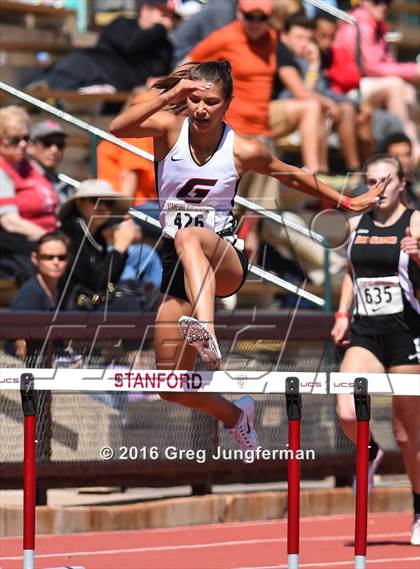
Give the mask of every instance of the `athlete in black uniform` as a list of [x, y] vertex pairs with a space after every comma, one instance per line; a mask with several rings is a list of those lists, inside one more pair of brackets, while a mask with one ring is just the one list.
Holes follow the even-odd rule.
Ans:
[[[339, 371], [346, 372], [378, 373], [383, 372], [420, 374], [420, 303], [416, 296], [420, 283], [420, 212], [408, 209], [401, 200], [405, 184], [402, 168], [397, 158], [386, 155], [376, 155], [368, 160], [364, 169], [368, 188], [378, 180], [391, 174], [392, 178], [379, 204], [373, 210], [350, 220], [351, 235], [348, 250], [350, 269], [344, 279], [341, 293], [340, 304], [332, 334], [335, 342], [349, 345]], [[402, 453], [407, 473], [412, 486], [414, 498], [414, 520], [411, 544], [420, 545], [420, 415], [418, 398], [409, 396], [393, 396], [392, 418], [394, 433]], [[342, 428], [349, 438], [356, 444], [357, 432], [353, 399], [351, 395], [339, 395], [337, 399], [337, 410]], [[384, 453], [371, 436], [369, 455], [369, 491], [373, 485], [373, 477]], [[353, 304], [353, 315], [350, 323], [349, 309]], [[350, 342], [344, 339], [350, 327]]]

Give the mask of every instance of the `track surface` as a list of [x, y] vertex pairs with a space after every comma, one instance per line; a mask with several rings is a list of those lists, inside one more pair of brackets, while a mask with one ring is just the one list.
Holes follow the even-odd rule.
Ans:
[[[286, 520], [268, 522], [250, 522], [223, 524], [156, 530], [110, 532], [38, 536], [36, 546], [36, 569], [80, 565], [88, 569], [280, 569], [287, 568]], [[354, 567], [353, 546], [354, 522], [353, 516], [331, 516], [315, 518], [302, 518], [301, 523], [301, 568], [350, 568]], [[420, 548], [409, 545], [411, 514], [393, 514], [373, 514], [369, 516], [367, 567], [379, 569], [420, 569]], [[0, 548], [0, 568], [5, 569], [22, 569], [22, 547], [20, 538], [2, 538]]]

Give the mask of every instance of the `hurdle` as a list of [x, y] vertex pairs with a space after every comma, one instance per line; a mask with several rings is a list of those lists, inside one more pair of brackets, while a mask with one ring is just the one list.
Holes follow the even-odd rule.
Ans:
[[355, 546], [354, 550], [355, 558], [355, 569], [366, 569], [367, 537], [368, 503], [368, 449], [369, 441], [370, 403], [370, 397], [368, 394], [368, 382], [366, 378], [360, 377], [355, 380], [354, 391], [354, 398], [357, 422], [357, 449], [356, 472], [356, 501], [355, 524]]
[[[23, 569], [35, 569], [35, 537], [36, 533], [35, 524], [36, 502], [36, 436], [37, 414], [37, 404], [36, 395], [34, 391], [34, 376], [31, 372], [26, 372], [21, 375], [20, 388], [22, 408], [24, 417], [24, 454], [23, 477], [23, 489], [24, 493], [23, 504]], [[80, 566], [67, 566], [48, 569], [85, 569]]]
[[299, 565], [299, 541], [300, 507], [300, 461], [296, 458], [297, 454], [300, 449], [300, 426], [302, 406], [301, 397], [299, 390], [299, 379], [295, 377], [286, 378], [286, 405], [288, 420], [288, 450], [292, 450], [292, 457], [288, 459], [288, 514], [287, 537], [288, 565], [288, 569], [298, 569]]
[[[383, 373], [365, 374], [322, 372], [287, 372], [229, 371], [206, 372], [182, 370], [166, 371], [159, 370], [93, 369], [31, 369], [13, 368], [15, 377], [20, 376], [20, 382], [3, 382], [1, 378], [10, 376], [10, 369], [0, 369], [0, 390], [20, 390], [24, 420], [24, 488], [23, 569], [34, 569], [35, 555], [36, 431], [37, 410], [36, 391], [77, 392], [101, 391], [162, 392], [197, 392], [275, 394], [285, 394], [288, 423], [288, 444], [293, 453], [288, 459], [288, 526], [287, 535], [288, 569], [299, 569], [300, 477], [300, 464], [295, 454], [300, 448], [300, 424], [302, 417], [301, 394], [328, 395], [341, 393], [354, 394], [358, 426], [357, 459], [357, 486], [356, 499], [354, 565], [355, 569], [365, 569], [366, 563], [368, 506], [367, 501], [367, 481], [370, 404], [370, 395], [401, 395], [420, 396], [420, 374], [389, 374]], [[79, 566], [54, 568], [57, 569], [85, 569]]]

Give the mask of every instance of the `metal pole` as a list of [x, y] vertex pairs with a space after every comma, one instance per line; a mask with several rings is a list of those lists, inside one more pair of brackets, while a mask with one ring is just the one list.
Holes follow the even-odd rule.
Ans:
[[93, 178], [97, 178], [97, 156], [98, 138], [96, 134], [91, 134], [90, 137], [90, 146], [91, 162], [92, 176]]
[[332, 312], [332, 286], [330, 273], [329, 268], [330, 265], [329, 248], [328, 240], [324, 238], [324, 244], [323, 242], [324, 248], [324, 303], [325, 303], [323, 308], [325, 312]]
[[300, 463], [297, 454], [300, 448], [301, 395], [299, 393], [299, 379], [296, 377], [290, 377], [286, 379], [286, 401], [288, 420], [288, 451], [291, 451], [292, 456], [288, 458], [288, 518], [287, 539], [288, 561], [288, 569], [299, 569], [299, 536], [300, 514]]
[[249, 200], [240, 196], [235, 196], [235, 203], [253, 211], [260, 213], [263, 216], [289, 228], [313, 240], [317, 240], [320, 244], [324, 244], [325, 238], [320, 234], [285, 218], [280, 214], [273, 212], [275, 211], [268, 210]]
[[370, 408], [370, 397], [368, 394], [368, 383], [366, 378], [359, 377], [355, 379], [354, 390], [354, 398], [357, 421], [357, 451], [356, 474], [356, 504], [355, 527], [355, 569], [365, 569], [366, 565], [367, 535], [368, 497], [368, 456], [369, 434]]
[[151, 154], [137, 147], [127, 143], [103, 130], [93, 126], [82, 120], [66, 112], [60, 110], [49, 104], [42, 101], [7, 84], [0, 80], [0, 89], [30, 104], [55, 116], [59, 119], [64, 121], [76, 127], [95, 135], [99, 138], [106, 140], [112, 143], [152, 162], [154, 161], [154, 156]]
[[348, 13], [329, 4], [328, 4], [322, 0], [306, 0], [304, 1], [330, 14], [339, 19], [351, 24], [356, 24], [356, 19]]
[[20, 387], [22, 407], [24, 415], [24, 442], [23, 499], [24, 522], [23, 533], [23, 569], [34, 569], [35, 557], [35, 516], [36, 494], [36, 469], [35, 448], [36, 426], [36, 400], [34, 390], [34, 376], [30, 373], [24, 373], [21, 377]]

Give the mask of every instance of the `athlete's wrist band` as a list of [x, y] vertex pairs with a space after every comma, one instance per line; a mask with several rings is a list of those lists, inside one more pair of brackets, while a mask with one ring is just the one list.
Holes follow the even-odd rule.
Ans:
[[351, 210], [352, 199], [351, 198], [347, 196], [343, 196], [341, 200], [339, 205], [344, 208]]
[[337, 312], [335, 315], [335, 319], [344, 318], [349, 319], [350, 317], [349, 312]]

